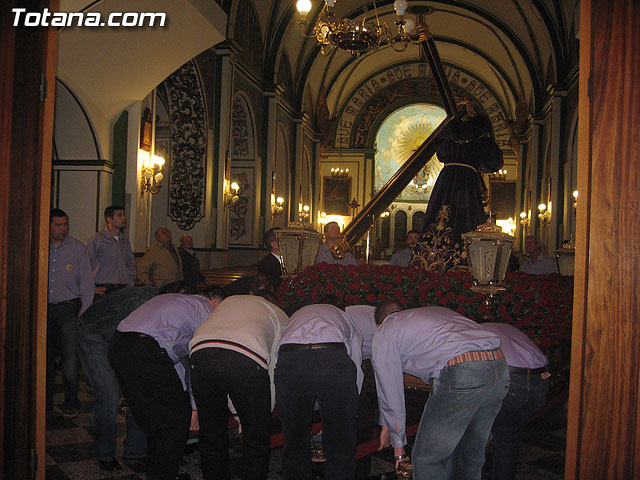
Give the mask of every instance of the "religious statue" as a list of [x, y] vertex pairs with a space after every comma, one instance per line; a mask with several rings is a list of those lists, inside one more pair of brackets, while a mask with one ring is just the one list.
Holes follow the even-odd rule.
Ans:
[[437, 151], [437, 157], [444, 165], [435, 184], [428, 204], [423, 223], [423, 235], [427, 232], [432, 225], [436, 223], [442, 206], [448, 206], [449, 224], [455, 242], [461, 242], [461, 234], [474, 230], [479, 225], [485, 222], [487, 218], [483, 205], [483, 196], [486, 190], [481, 173], [498, 171], [503, 165], [502, 152], [494, 139], [492, 125], [487, 117], [470, 110], [468, 105], [468, 113], [461, 119], [454, 119], [453, 133]]

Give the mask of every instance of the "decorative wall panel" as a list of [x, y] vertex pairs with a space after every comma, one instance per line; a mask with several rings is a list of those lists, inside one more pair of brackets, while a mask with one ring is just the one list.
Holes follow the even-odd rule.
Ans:
[[230, 224], [229, 239], [230, 243], [234, 245], [251, 245], [253, 240], [255, 197], [256, 188], [254, 175], [255, 169], [252, 167], [231, 167], [231, 182], [237, 182], [240, 188], [238, 193], [239, 199], [237, 203], [230, 208], [229, 220]]
[[171, 163], [169, 187], [168, 216], [183, 230], [191, 230], [204, 216], [207, 138], [207, 131], [204, 94], [195, 62], [190, 60], [164, 81], [169, 102], [169, 111], [171, 122]]

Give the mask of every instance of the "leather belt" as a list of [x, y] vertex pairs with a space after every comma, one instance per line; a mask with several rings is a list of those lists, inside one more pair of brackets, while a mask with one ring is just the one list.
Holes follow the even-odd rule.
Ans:
[[536, 375], [548, 372], [548, 367], [546, 366], [534, 369], [523, 368], [521, 367], [509, 366], [508, 369], [510, 373], [520, 374], [527, 375]]
[[309, 350], [320, 349], [337, 348], [346, 349], [345, 344], [341, 342], [329, 342], [325, 343], [299, 344], [291, 343], [280, 345], [279, 352], [283, 352], [299, 350]]
[[504, 352], [499, 348], [494, 349], [486, 351], [473, 351], [460, 354], [452, 358], [446, 363], [446, 368], [460, 363], [476, 361], [492, 361], [504, 358]]
[[48, 305], [55, 305], [70, 304], [74, 305], [78, 303], [81, 303], [81, 299], [79, 298], [75, 298], [73, 299], [65, 300], [60, 302], [54, 303], [48, 303]]
[[101, 287], [115, 289], [119, 289], [124, 288], [128, 286], [128, 284], [122, 284], [108, 283], [104, 283], [102, 284], [95, 284], [96, 287]]
[[155, 340], [154, 338], [149, 335], [143, 333], [131, 331], [124, 332], [120, 331], [116, 331], [117, 336], [118, 335], [129, 336], [134, 336], [143, 339], [150, 339]]

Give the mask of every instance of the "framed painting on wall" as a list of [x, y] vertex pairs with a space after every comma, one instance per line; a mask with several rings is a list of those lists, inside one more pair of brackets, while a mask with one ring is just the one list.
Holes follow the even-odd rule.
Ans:
[[349, 209], [348, 205], [350, 198], [351, 178], [345, 178], [324, 177], [323, 182], [323, 199], [322, 210], [328, 215], [338, 215], [349, 216]]
[[495, 219], [502, 219], [515, 218], [515, 208], [516, 186], [515, 182], [507, 181], [490, 181], [490, 209]]

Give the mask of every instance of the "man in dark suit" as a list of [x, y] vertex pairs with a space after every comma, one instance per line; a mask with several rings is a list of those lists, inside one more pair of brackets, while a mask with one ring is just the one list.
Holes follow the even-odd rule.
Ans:
[[275, 232], [280, 227], [275, 227], [265, 232], [263, 241], [265, 248], [270, 252], [258, 263], [258, 273], [265, 275], [273, 286], [274, 290], [277, 290], [281, 282], [282, 270], [279, 254], [279, 247]]
[[183, 235], [180, 240], [180, 246], [178, 251], [182, 261], [183, 276], [186, 283], [190, 286], [194, 288], [200, 283], [204, 282], [206, 280], [200, 271], [200, 263], [192, 249], [193, 249], [193, 241], [192, 237], [188, 235]]

